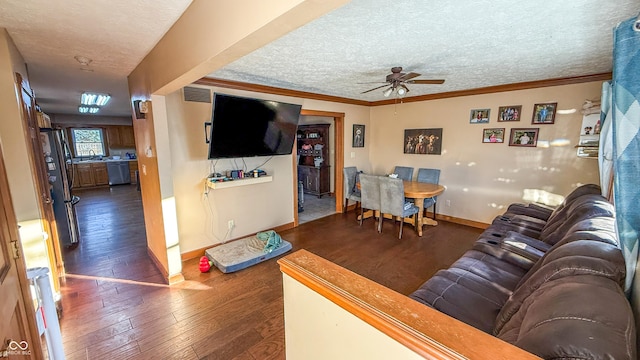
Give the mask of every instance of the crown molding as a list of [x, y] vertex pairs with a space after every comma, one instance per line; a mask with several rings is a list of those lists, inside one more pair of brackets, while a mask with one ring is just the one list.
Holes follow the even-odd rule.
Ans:
[[567, 85], [598, 81], [606, 81], [612, 79], [612, 72], [603, 73], [580, 76], [549, 79], [493, 86], [464, 90], [430, 94], [400, 99], [389, 99], [373, 102], [320, 94], [261, 85], [206, 77], [200, 79], [194, 82], [194, 84], [225, 88], [278, 95], [341, 103], [364, 106], [378, 106], [394, 104], [399, 102], [406, 103], [433, 100], [456, 97], [468, 96], [513, 91], [547, 87]]

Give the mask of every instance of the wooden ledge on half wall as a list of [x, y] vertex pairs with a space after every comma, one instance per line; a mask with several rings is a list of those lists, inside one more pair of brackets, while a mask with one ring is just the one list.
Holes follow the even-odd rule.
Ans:
[[282, 273], [325, 298], [419, 355], [429, 359], [523, 359], [541, 359], [536, 356], [438, 311], [363, 277], [305, 250], [299, 250], [278, 260]]

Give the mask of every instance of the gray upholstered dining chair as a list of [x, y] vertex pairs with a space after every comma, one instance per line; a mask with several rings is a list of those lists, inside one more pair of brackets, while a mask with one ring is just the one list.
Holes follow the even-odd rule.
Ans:
[[[439, 184], [440, 169], [423, 168], [419, 168], [417, 178], [418, 182], [428, 183]], [[424, 205], [423, 207], [426, 215], [426, 211], [429, 207], [433, 206], [433, 218], [435, 221], [436, 215], [436, 210], [437, 196], [432, 197], [424, 199]]]
[[356, 202], [356, 218], [358, 213], [357, 210], [359, 205], [361, 201], [361, 192], [356, 186], [356, 179], [358, 172], [357, 167], [351, 166], [353, 167], [346, 167], [343, 169], [344, 179], [344, 188], [345, 200], [343, 206], [343, 213], [346, 213], [348, 206], [349, 199]]
[[[381, 214], [387, 214], [399, 217], [400, 225], [399, 237], [401, 240], [403, 230], [404, 218], [412, 216], [414, 217], [414, 224], [416, 231], [418, 230], [417, 215], [420, 210], [415, 204], [406, 201], [404, 194], [404, 185], [402, 179], [386, 177], [380, 177], [380, 184]], [[380, 218], [379, 231], [382, 231], [383, 216], [381, 215]]]
[[374, 228], [375, 226], [375, 210], [379, 211], [381, 206], [380, 199], [380, 179], [383, 177], [372, 175], [364, 174], [360, 174], [359, 177], [361, 188], [361, 207], [360, 226], [362, 226], [364, 215], [365, 209], [374, 210]]
[[414, 168], [412, 167], [396, 166], [393, 173], [398, 175], [398, 178], [404, 180], [408, 181], [412, 181]]

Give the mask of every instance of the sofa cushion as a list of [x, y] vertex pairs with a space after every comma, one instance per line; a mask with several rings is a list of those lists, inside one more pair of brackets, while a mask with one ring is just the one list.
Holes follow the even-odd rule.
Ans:
[[539, 261], [543, 264], [538, 268], [532, 269], [517, 287], [509, 299], [502, 308], [497, 318], [494, 333], [500, 333], [502, 329], [524, 305], [532, 300], [531, 295], [548, 282], [567, 277], [573, 278], [585, 275], [602, 277], [622, 287], [625, 275], [625, 264], [620, 249], [613, 245], [593, 240], [578, 240], [558, 247], [550, 251]]
[[604, 277], [593, 275], [567, 276], [546, 282], [530, 294], [519, 309], [511, 318], [495, 335], [503, 340], [546, 359], [636, 359], [636, 340], [634, 320], [632, 310], [621, 289], [616, 283]]

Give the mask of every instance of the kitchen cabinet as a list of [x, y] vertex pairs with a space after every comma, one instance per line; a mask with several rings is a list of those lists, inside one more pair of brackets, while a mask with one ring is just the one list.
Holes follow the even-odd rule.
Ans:
[[129, 161], [129, 168], [131, 180], [132, 185], [137, 183], [137, 179], [135, 173], [138, 169], [138, 162], [136, 161]]
[[77, 169], [76, 174], [77, 172], [77, 187], [88, 187], [95, 186], [95, 182], [93, 178], [91, 167], [91, 163], [84, 163], [82, 164], [78, 164], [74, 165]]
[[109, 185], [109, 182], [107, 170], [107, 167], [105, 163], [90, 163], [95, 186]]
[[108, 185], [109, 184], [106, 163], [102, 162], [95, 162], [93, 163], [81, 163], [73, 165], [74, 177], [74, 187], [79, 188], [83, 188]]
[[136, 147], [135, 146], [135, 141], [133, 127], [131, 126], [120, 126], [120, 140], [123, 147], [132, 148]]
[[106, 126], [107, 137], [108, 143], [110, 148], [135, 148], [135, 141], [133, 127], [131, 126]]

